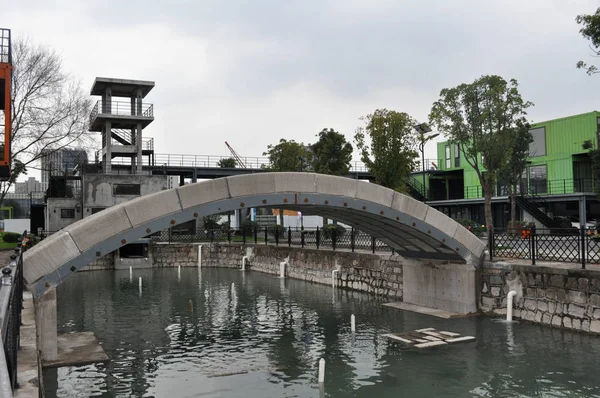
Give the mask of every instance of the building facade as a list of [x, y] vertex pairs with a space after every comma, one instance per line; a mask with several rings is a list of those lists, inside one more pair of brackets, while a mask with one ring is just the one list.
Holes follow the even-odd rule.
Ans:
[[[547, 228], [579, 224], [581, 220], [588, 221], [600, 219], [600, 206], [594, 190], [595, 185], [589, 148], [597, 149], [600, 120], [600, 112], [595, 111], [587, 113], [532, 124], [530, 130], [533, 141], [530, 145], [527, 166], [517, 187], [520, 215], [522, 220], [536, 222], [540, 228]], [[438, 143], [437, 149], [438, 159], [435, 167], [427, 171], [427, 203], [454, 218], [468, 219], [484, 224], [483, 198], [484, 194], [476, 172], [454, 143], [447, 141]], [[505, 227], [509, 220], [509, 199], [506, 185], [500, 180], [494, 190], [492, 202], [494, 225], [498, 227]]]

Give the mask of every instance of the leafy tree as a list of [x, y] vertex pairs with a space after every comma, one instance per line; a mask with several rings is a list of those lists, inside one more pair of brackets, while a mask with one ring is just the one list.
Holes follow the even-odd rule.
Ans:
[[308, 151], [306, 146], [302, 143], [298, 143], [292, 140], [281, 139], [277, 145], [268, 145], [267, 152], [263, 152], [263, 156], [268, 156], [269, 160], [269, 166], [262, 167], [270, 171], [291, 172], [307, 171], [311, 169], [307, 163], [308, 159]]
[[235, 168], [237, 164], [235, 158], [221, 158], [218, 163], [218, 166], [221, 168]]
[[319, 137], [318, 141], [310, 146], [309, 161], [313, 171], [317, 173], [344, 176], [348, 174], [350, 170], [350, 163], [352, 159], [352, 153], [353, 149], [351, 144], [347, 142], [344, 135], [332, 129], [324, 129], [316, 136]]
[[[352, 155], [353, 149], [351, 144], [347, 142], [344, 135], [332, 129], [324, 129], [316, 136], [319, 137], [318, 141], [310, 146], [309, 161], [314, 172], [318, 173], [342, 176], [348, 175], [350, 169], [350, 163], [352, 159]], [[323, 223], [324, 227], [328, 225], [328, 218], [323, 216]]]
[[12, 141], [11, 147], [13, 162], [10, 179], [0, 183], [0, 204], [11, 186], [22, 173], [23, 174], [43, 157], [64, 148], [92, 144], [92, 136], [87, 127], [91, 102], [79, 83], [65, 72], [59, 55], [47, 47], [35, 44], [27, 40], [13, 40], [13, 66], [12, 93], [14, 100], [13, 110]]
[[374, 113], [362, 118], [366, 126], [357, 130], [354, 138], [361, 155], [361, 159], [369, 169], [378, 184], [401, 191], [405, 189], [405, 182], [415, 165], [414, 160], [417, 156], [417, 136], [414, 128], [415, 120], [406, 113], [383, 109], [376, 109]]
[[513, 141], [516, 131], [526, 125], [526, 109], [534, 104], [524, 101], [519, 93], [517, 81], [513, 79], [508, 82], [498, 75], [487, 75], [476, 79], [473, 83], [463, 84], [453, 88], [446, 88], [440, 91], [440, 99], [434, 103], [429, 117], [432, 123], [452, 141], [457, 144], [465, 159], [475, 171], [483, 188], [484, 194], [485, 222], [489, 229], [492, 225], [491, 197], [500, 171], [507, 167], [511, 157]]
[[[579, 32], [586, 39], [591, 41], [590, 49], [592, 50], [594, 56], [600, 56], [600, 8], [598, 8], [594, 14], [589, 15], [585, 14], [579, 15], [575, 18], [578, 25], [583, 25]], [[577, 64], [577, 69], [584, 69], [589, 76], [599, 72], [596, 66], [592, 65], [589, 65], [583, 61], [579, 61]]]
[[518, 189], [518, 185], [527, 166], [527, 160], [529, 153], [529, 146], [533, 139], [530, 133], [528, 124], [523, 124], [521, 120], [518, 120], [515, 128], [507, 133], [507, 140], [510, 144], [505, 148], [509, 152], [507, 164], [499, 171], [499, 179], [507, 184], [508, 195], [510, 199], [510, 217], [511, 225], [515, 226], [516, 220], [516, 196]]

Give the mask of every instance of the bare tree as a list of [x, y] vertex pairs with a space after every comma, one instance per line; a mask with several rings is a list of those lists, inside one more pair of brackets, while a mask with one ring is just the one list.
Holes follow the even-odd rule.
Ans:
[[35, 168], [42, 157], [64, 148], [76, 146], [87, 147], [93, 142], [91, 135], [88, 131], [88, 117], [90, 110], [90, 99], [83, 91], [79, 82], [74, 79], [64, 71], [60, 57], [54, 50], [32, 43], [29, 39], [13, 41], [13, 80], [12, 84], [13, 96], [12, 157], [13, 161], [10, 180], [0, 183], [0, 204], [10, 187], [22, 173], [26, 173], [28, 168]]

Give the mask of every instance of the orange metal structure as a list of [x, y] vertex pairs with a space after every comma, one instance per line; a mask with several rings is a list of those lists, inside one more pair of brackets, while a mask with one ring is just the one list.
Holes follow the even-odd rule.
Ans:
[[12, 122], [12, 97], [11, 93], [12, 73], [11, 32], [10, 29], [0, 28], [0, 111], [4, 112], [3, 129], [3, 140], [0, 144], [0, 180], [7, 180], [10, 178], [11, 166], [11, 144]]

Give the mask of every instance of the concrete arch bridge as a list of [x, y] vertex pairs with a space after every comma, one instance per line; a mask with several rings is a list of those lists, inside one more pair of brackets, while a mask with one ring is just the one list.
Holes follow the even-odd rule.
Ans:
[[44, 240], [24, 254], [24, 276], [26, 284], [36, 299], [58, 285], [79, 269], [128, 243], [150, 234], [199, 217], [242, 208], [257, 207], [286, 208], [339, 220], [371, 235], [386, 243], [404, 257], [458, 261], [478, 267], [481, 263], [485, 245], [472, 233], [442, 213], [410, 197], [375, 184], [347, 178], [310, 173], [262, 173], [228, 177], [191, 184], [149, 195], [109, 208], [77, 222]]

